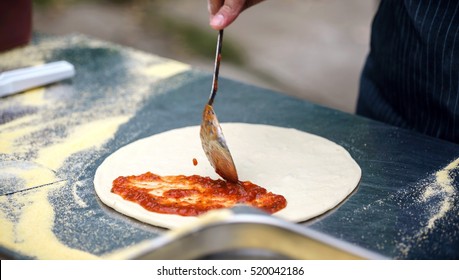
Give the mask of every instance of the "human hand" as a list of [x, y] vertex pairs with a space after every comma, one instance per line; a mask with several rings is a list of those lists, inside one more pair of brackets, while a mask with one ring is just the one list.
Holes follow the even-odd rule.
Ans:
[[214, 29], [218, 30], [226, 28], [229, 25], [238, 17], [240, 13], [250, 7], [265, 0], [208, 0], [208, 8], [210, 15], [210, 26]]

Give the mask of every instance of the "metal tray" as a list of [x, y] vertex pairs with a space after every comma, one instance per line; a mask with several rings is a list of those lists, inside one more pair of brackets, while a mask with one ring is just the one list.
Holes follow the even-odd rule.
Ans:
[[203, 216], [199, 221], [169, 232], [153, 240], [143, 242], [129, 249], [112, 254], [111, 258], [146, 259], [386, 259], [383, 256], [319, 232], [304, 227], [266, 214], [253, 208], [245, 206], [238, 206], [231, 209], [215, 211]]

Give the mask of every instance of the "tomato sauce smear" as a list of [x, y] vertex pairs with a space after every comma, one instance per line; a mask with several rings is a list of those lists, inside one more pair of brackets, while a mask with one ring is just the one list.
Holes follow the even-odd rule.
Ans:
[[215, 180], [208, 177], [204, 177], [197, 175], [187, 176], [183, 175], [171, 176], [161, 176], [148, 172], [141, 175], [121, 176], [113, 181], [111, 192], [121, 196], [124, 199], [138, 204], [148, 211], [166, 214], [174, 214], [184, 216], [196, 216], [204, 213], [210, 210], [231, 207], [237, 204], [246, 204], [260, 209], [271, 214], [276, 212], [286, 207], [287, 203], [286, 199], [281, 195], [274, 194], [259, 186], [248, 181], [233, 183], [219, 179]]

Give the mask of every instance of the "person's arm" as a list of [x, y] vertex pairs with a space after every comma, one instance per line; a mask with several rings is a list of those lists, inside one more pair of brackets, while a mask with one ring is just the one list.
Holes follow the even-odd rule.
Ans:
[[240, 13], [250, 7], [265, 0], [208, 0], [208, 8], [210, 15], [210, 26], [214, 29], [218, 30], [226, 28], [229, 25], [238, 17]]

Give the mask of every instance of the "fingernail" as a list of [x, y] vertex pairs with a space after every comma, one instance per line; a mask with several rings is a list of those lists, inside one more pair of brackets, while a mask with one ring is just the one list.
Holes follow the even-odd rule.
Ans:
[[210, 25], [215, 26], [217, 26], [218, 27], [223, 25], [224, 18], [223, 15], [219, 14], [215, 15], [212, 19], [210, 23]]

